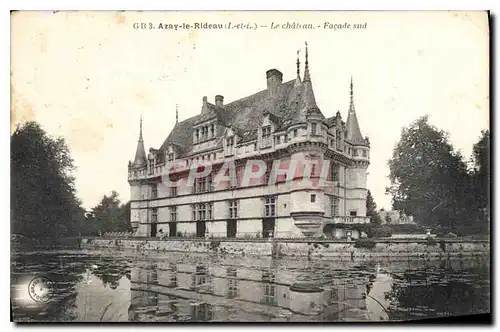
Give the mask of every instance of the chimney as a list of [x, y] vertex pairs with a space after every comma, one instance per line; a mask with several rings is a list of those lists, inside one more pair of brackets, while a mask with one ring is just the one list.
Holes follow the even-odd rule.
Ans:
[[271, 96], [276, 94], [279, 85], [282, 84], [283, 75], [279, 70], [275, 69], [271, 69], [266, 72], [267, 84], [267, 89], [268, 89]]
[[215, 98], [215, 104], [217, 107], [221, 107], [223, 106], [223, 102], [224, 98], [222, 95], [216, 95]]
[[203, 100], [202, 107], [202, 114], [206, 113], [208, 111], [207, 98], [205, 95], [202, 100]]

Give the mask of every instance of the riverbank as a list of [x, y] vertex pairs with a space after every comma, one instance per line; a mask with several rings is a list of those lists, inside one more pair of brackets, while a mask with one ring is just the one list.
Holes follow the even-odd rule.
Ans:
[[362, 258], [391, 257], [431, 257], [436, 258], [482, 256], [490, 254], [490, 245], [489, 240], [441, 239], [431, 241], [416, 239], [377, 239], [374, 248], [357, 248], [354, 241], [326, 239], [221, 239], [145, 239], [119, 238], [115, 239], [107, 238], [90, 238], [81, 240], [81, 249], [91, 249], [108, 248], [118, 250], [132, 249], [140, 251], [150, 250], [165, 252], [183, 252], [217, 254], [221, 255], [225, 254], [247, 256], [305, 257]]

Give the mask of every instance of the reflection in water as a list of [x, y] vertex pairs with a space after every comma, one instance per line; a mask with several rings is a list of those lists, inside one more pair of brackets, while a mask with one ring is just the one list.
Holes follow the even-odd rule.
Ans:
[[[14, 321], [107, 321], [157, 322], [194, 321], [331, 321], [402, 320], [428, 318], [490, 312], [489, 260], [408, 261], [390, 261], [366, 262], [257, 258], [220, 258], [173, 253], [164, 254], [154, 253], [140, 254], [122, 253], [122, 257], [111, 251], [95, 252], [74, 251], [70, 252], [49, 252], [41, 254], [14, 254], [12, 262], [12, 296]], [[27, 280], [31, 275], [39, 275], [41, 271], [56, 283], [52, 299], [44, 304], [30, 303], [26, 296]]]

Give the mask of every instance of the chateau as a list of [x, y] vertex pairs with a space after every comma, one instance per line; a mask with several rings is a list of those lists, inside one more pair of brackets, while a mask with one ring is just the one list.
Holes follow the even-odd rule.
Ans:
[[[223, 95], [216, 95], [212, 104], [203, 96], [200, 114], [177, 123], [161, 146], [146, 153], [142, 133], [142, 118], [138, 143], [134, 160], [129, 162], [128, 179], [131, 189], [131, 222], [137, 237], [199, 237], [276, 238], [313, 237], [358, 238], [362, 232], [355, 226], [369, 222], [366, 212], [366, 171], [369, 164], [370, 146], [368, 138], [362, 136], [355, 110], [352, 77], [350, 88], [350, 99], [347, 120], [343, 121], [339, 111], [328, 117], [332, 112], [321, 110], [315, 99], [306, 46], [304, 75], [300, 76], [300, 62], [297, 56], [297, 73], [294, 79], [283, 83], [283, 74], [274, 68], [266, 72], [267, 88], [250, 96], [225, 104]], [[290, 165], [295, 162], [309, 164], [288, 173], [281, 165]], [[217, 173], [223, 173], [230, 181], [217, 181]], [[210, 172], [193, 179], [192, 174], [201, 170]], [[255, 160], [264, 165], [261, 175], [255, 164]], [[303, 185], [304, 178], [311, 178], [311, 183]], [[252, 182], [244, 178], [249, 174], [254, 177]], [[324, 180], [320, 186], [318, 179]]]

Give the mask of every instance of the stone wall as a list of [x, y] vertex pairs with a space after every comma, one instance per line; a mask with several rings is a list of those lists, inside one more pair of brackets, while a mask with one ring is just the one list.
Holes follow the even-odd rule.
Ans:
[[373, 249], [355, 248], [355, 241], [343, 241], [321, 240], [310, 241], [304, 240], [244, 240], [210, 239], [160, 240], [124, 239], [114, 239], [95, 238], [82, 240], [81, 247], [87, 249], [102, 248], [148, 250], [175, 252], [209, 253], [239, 255], [264, 256], [312, 257], [353, 258], [400, 257], [442, 257], [440, 258], [463, 256], [490, 255], [490, 241], [480, 240], [439, 240], [434, 244], [430, 244], [426, 241], [418, 240], [405, 241], [401, 240], [379, 240]]

